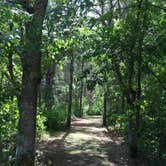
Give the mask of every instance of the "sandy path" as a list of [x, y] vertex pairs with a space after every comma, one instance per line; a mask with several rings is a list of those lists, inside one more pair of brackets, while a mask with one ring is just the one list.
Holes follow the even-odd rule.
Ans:
[[39, 157], [39, 161], [36, 165], [43, 166], [111, 166], [140, 165], [144, 164], [129, 164], [128, 158], [128, 154], [127, 149], [122, 137], [117, 136], [117, 134], [109, 133], [106, 128], [102, 127], [101, 122], [101, 117], [89, 117], [82, 119], [77, 119], [72, 122], [72, 128], [68, 131], [63, 133], [57, 137], [51, 137], [43, 138], [39, 145], [38, 152]]

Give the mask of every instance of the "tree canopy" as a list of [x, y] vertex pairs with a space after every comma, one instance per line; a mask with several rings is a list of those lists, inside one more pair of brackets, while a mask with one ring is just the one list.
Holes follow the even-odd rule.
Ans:
[[166, 55], [166, 5], [165, 0], [48, 0], [1, 0], [0, 5], [0, 107], [0, 165], [11, 165], [15, 163], [20, 166], [25, 165], [29, 166], [35, 164], [35, 142], [42, 137], [44, 133], [53, 133], [71, 127], [71, 122], [74, 117], [81, 118], [92, 115], [102, 115], [103, 121], [103, 126], [120, 133], [124, 138], [129, 150], [129, 154], [131, 158], [136, 158], [141, 155], [149, 159], [151, 164], [164, 165], [166, 158]]

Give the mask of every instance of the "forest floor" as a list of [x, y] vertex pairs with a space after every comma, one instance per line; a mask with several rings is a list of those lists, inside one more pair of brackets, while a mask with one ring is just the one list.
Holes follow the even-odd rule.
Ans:
[[106, 128], [102, 127], [102, 118], [95, 116], [81, 119], [78, 118], [73, 120], [71, 129], [54, 136], [50, 136], [44, 137], [40, 140], [37, 151], [38, 155], [38, 161], [37, 166], [129, 166], [141, 166], [148, 165], [142, 160], [138, 159], [133, 161], [129, 159], [128, 154], [127, 147], [123, 139], [120, 135], [113, 131], [108, 131]]

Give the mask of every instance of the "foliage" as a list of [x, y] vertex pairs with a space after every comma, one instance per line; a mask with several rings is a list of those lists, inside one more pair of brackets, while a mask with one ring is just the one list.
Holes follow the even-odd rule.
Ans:
[[[138, 0], [116, 1], [108, 0], [104, 1], [78, 0], [80, 1], [51, 0], [48, 8], [43, 26], [41, 72], [41, 82], [38, 89], [37, 133], [39, 138], [46, 131], [54, 131], [61, 130], [64, 126], [66, 121], [69, 90], [70, 74], [70, 62], [71, 52], [74, 56], [73, 91], [72, 116], [81, 116], [80, 104], [82, 99], [82, 109], [85, 115], [101, 115], [104, 107], [104, 96], [106, 93], [107, 118], [108, 126], [112, 126], [116, 129], [120, 130], [128, 144], [130, 144], [129, 133], [137, 139], [138, 151], [151, 158], [163, 161], [166, 157], [166, 97], [166, 58], [165, 54], [166, 50], [166, 8], [164, 0]], [[20, 5], [3, 0], [0, 4], [0, 91], [0, 145], [7, 155], [3, 157], [3, 160], [14, 159], [17, 128], [19, 117], [18, 107], [22, 85], [22, 55], [24, 42], [25, 24], [32, 19], [32, 14], [27, 13]], [[131, 130], [131, 134], [129, 128], [132, 123]]]
[[[54, 105], [53, 105], [50, 110], [45, 111], [46, 107], [44, 106], [45, 105], [41, 106], [41, 110], [40, 111], [45, 113], [43, 113], [44, 119], [44, 124], [48, 132], [49, 131], [51, 132], [63, 129], [65, 123], [67, 111], [66, 113], [66, 106], [64, 104], [58, 103]], [[40, 124], [43, 124], [43, 120], [42, 123]]]

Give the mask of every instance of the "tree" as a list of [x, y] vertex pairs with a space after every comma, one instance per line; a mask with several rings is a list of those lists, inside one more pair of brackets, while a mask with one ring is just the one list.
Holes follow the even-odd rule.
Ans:
[[83, 105], [82, 107], [83, 103], [83, 78], [82, 74], [83, 76], [84, 62], [82, 58], [81, 65], [81, 76], [80, 80], [81, 78], [80, 83], [81, 81], [80, 85], [81, 83], [80, 88], [80, 97], [79, 108], [80, 116], [82, 119], [83, 115]]
[[[25, 28], [25, 33], [23, 43], [24, 41], [24, 50], [21, 56], [23, 70], [22, 83], [22, 87], [20, 99], [19, 104], [20, 116], [19, 121], [19, 125], [18, 142], [16, 152], [16, 156], [17, 164], [20, 165], [24, 166], [34, 165], [35, 159], [35, 147], [36, 125], [36, 120], [37, 98], [37, 92], [38, 86], [40, 82], [41, 66], [41, 53], [42, 31], [42, 26], [45, 14], [48, 1], [46, 0], [36, 0], [34, 5], [33, 6], [33, 14], [32, 19], [28, 22], [26, 23]], [[21, 1], [22, 7], [26, 9], [28, 13], [29, 11], [31, 6], [30, 1], [26, 0], [28, 1]]]
[[66, 126], [68, 128], [70, 128], [71, 124], [71, 120], [72, 108], [72, 98], [73, 84], [73, 79], [74, 65], [74, 59], [73, 50], [71, 50], [70, 53], [70, 75], [69, 90], [68, 105], [68, 113], [67, 117]]
[[[166, 88], [165, 84], [166, 74], [166, 60], [165, 56], [166, 48], [166, 22], [165, 15], [166, 11], [165, 0], [128, 0], [124, 1], [116, 0], [76, 0], [67, 1], [63, 0], [51, 0], [46, 12], [47, 0], [20, 0], [12, 1], [6, 0], [0, 2], [0, 76], [0, 163], [7, 165], [13, 163], [15, 159], [14, 155], [17, 129], [16, 127], [19, 119], [19, 130], [18, 143], [16, 153], [17, 165], [34, 165], [36, 128], [36, 113], [37, 115], [37, 134], [38, 132], [38, 126], [44, 126], [48, 132], [53, 131], [61, 130], [61, 127], [70, 127], [72, 115], [80, 116], [93, 115], [103, 115], [103, 125], [115, 130], [119, 130], [129, 147], [130, 156], [134, 158], [138, 156], [140, 151], [142, 155], [147, 154], [158, 160], [156, 165], [162, 165], [161, 161], [165, 159], [166, 121]], [[37, 94], [39, 88], [41, 94]]]

